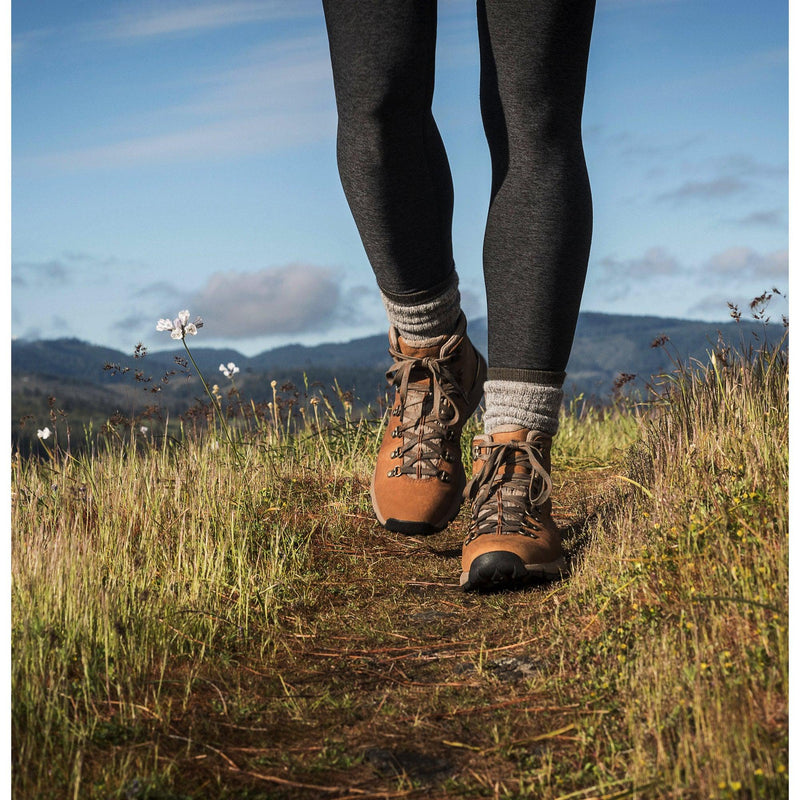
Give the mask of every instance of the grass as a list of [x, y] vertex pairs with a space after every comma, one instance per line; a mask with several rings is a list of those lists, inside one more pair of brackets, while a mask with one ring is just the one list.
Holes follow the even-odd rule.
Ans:
[[[12, 709], [14, 797], [26, 798], [540, 797], [555, 800], [597, 798], [780, 798], [788, 795], [788, 635], [787, 358], [784, 350], [734, 352], [719, 347], [710, 364], [680, 365], [661, 381], [648, 408], [568, 409], [554, 451], [555, 515], [564, 530], [571, 576], [516, 593], [476, 596], [457, 591], [464, 514], [445, 532], [422, 540], [389, 533], [373, 522], [367, 490], [381, 423], [350, 418], [346, 399], [335, 407], [323, 398], [287, 409], [276, 386], [272, 408], [231, 426], [238, 446], [204, 425], [158, 440], [129, 430], [80, 458], [55, 449], [13, 463]], [[289, 410], [300, 425], [286, 425]]]

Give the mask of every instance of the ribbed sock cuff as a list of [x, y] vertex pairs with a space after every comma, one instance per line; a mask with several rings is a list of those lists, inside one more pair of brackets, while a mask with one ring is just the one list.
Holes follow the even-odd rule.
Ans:
[[[554, 377], [550, 381], [537, 383], [505, 380], [487, 380], [484, 385], [486, 409], [484, 416], [484, 432], [490, 435], [502, 427], [524, 428], [538, 431], [553, 437], [557, 432], [559, 425], [559, 414], [563, 398], [563, 392], [560, 382]], [[552, 376], [560, 375], [560, 373], [548, 373]]]
[[390, 325], [395, 326], [403, 339], [410, 343], [425, 341], [439, 336], [452, 334], [456, 327], [461, 311], [457, 276], [454, 271], [452, 279], [440, 294], [421, 303], [411, 304], [404, 304], [381, 293], [383, 303], [386, 310]]

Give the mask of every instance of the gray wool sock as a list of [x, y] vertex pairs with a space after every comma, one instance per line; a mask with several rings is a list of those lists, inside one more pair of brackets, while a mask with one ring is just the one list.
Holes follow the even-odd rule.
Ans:
[[390, 324], [396, 327], [403, 339], [410, 343], [419, 343], [439, 336], [452, 334], [456, 328], [461, 311], [457, 276], [454, 272], [452, 281], [435, 297], [416, 303], [406, 304], [381, 294]]
[[[484, 430], [488, 435], [497, 432], [501, 429], [508, 430], [518, 428], [525, 428], [539, 431], [553, 437], [557, 432], [559, 425], [559, 414], [563, 398], [562, 386], [564, 373], [523, 370], [493, 370], [489, 369], [490, 379], [485, 382], [484, 386], [486, 409], [484, 416]], [[515, 373], [518, 377], [531, 378], [534, 380], [520, 380], [492, 379], [492, 372]]]

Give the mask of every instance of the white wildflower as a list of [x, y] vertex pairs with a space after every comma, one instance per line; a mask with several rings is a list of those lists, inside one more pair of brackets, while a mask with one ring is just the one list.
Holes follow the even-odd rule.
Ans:
[[220, 364], [219, 369], [223, 374], [227, 378], [231, 378], [240, 371], [239, 367], [233, 362], [228, 362], [228, 365]]
[[146, 434], [148, 430], [148, 427], [143, 425], [141, 425], [139, 429], [141, 434]]
[[45, 440], [49, 438], [52, 432], [50, 431], [49, 427], [44, 427], [46, 428], [37, 430], [37, 435], [39, 439]]
[[198, 317], [192, 322], [188, 322], [190, 314], [188, 310], [182, 310], [174, 320], [163, 318], [158, 320], [156, 327], [156, 331], [169, 331], [172, 339], [179, 340], [184, 339], [186, 335], [197, 335], [198, 329], [204, 325], [202, 318]]

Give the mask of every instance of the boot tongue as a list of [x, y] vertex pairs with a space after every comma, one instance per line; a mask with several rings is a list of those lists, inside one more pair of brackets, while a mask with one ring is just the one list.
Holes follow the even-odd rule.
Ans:
[[[446, 337], [415, 345], [406, 341], [398, 335], [398, 348], [404, 355], [419, 359], [428, 358], [436, 358], [440, 356], [442, 347]], [[418, 402], [423, 403], [425, 395], [430, 387], [430, 373], [425, 369], [415, 365], [409, 376], [409, 392]], [[425, 403], [424, 410], [420, 406], [419, 413], [430, 413], [429, 403]]]
[[[505, 444], [512, 441], [526, 441], [530, 430], [525, 428], [512, 428], [505, 430], [501, 429], [494, 432], [491, 436], [491, 440], [496, 444]], [[512, 473], [530, 475], [530, 468], [527, 462], [523, 464], [514, 464], [511, 469]], [[504, 468], [504, 473], [508, 475], [509, 465]]]
[[523, 428], [516, 428], [518, 429], [500, 430], [496, 431], [491, 436], [492, 442], [504, 444], [512, 441], [526, 441], [529, 429]]
[[417, 345], [405, 341], [402, 336], [398, 336], [398, 345], [401, 352], [405, 355], [417, 358], [438, 357], [441, 351], [443, 341], [437, 340], [431, 344]]

